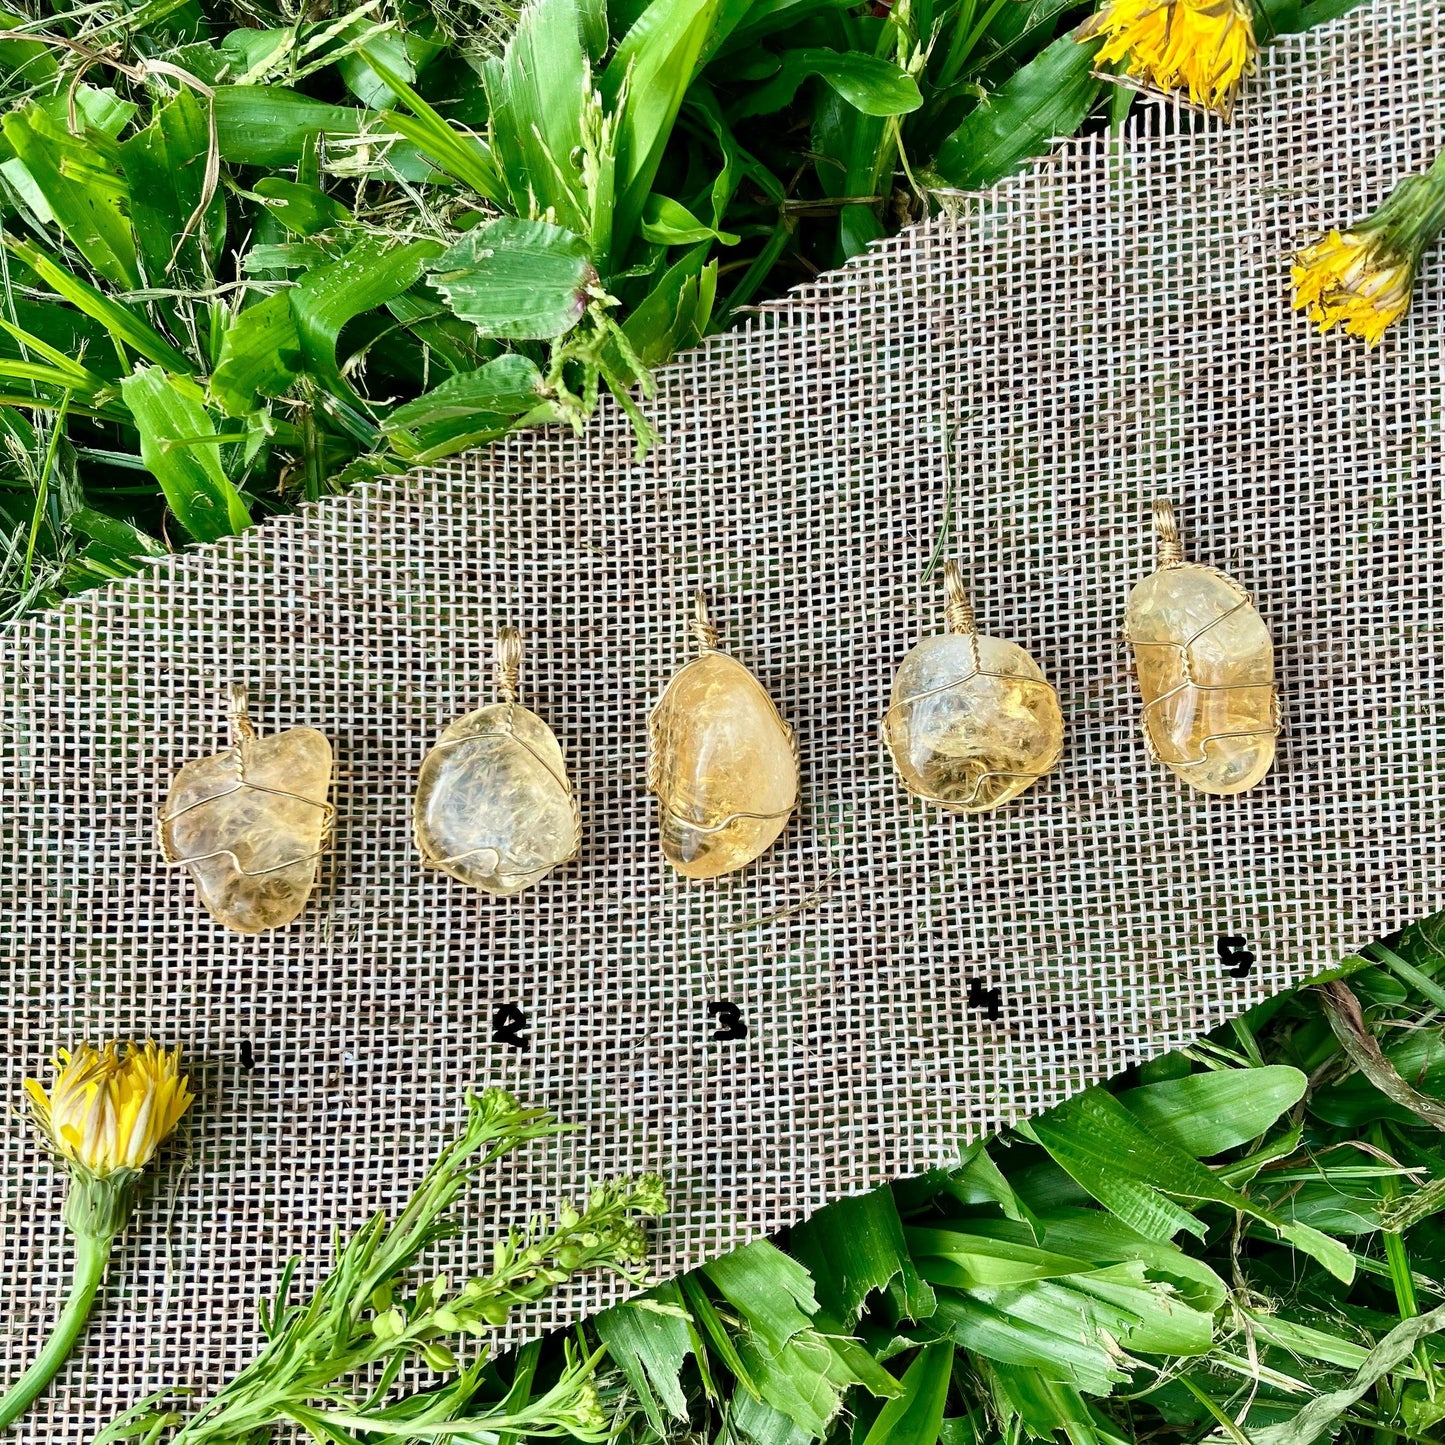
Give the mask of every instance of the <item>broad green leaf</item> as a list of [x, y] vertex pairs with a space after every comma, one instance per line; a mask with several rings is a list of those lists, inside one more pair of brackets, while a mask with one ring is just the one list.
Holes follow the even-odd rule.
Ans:
[[765, 1336], [745, 1331], [737, 1344], [763, 1400], [814, 1438], [821, 1438], [841, 1408], [843, 1393], [857, 1383], [887, 1396], [896, 1393], [897, 1383], [860, 1347], [841, 1349], [818, 1331], [808, 1326], [789, 1337], [785, 1344], [775, 1349]]
[[952, 1197], [965, 1204], [995, 1203], [1007, 1219], [1022, 1222], [1026, 1213], [1012, 1186], [989, 1152], [986, 1141], [979, 1141], [965, 1148], [958, 1166], [948, 1172], [941, 1185]]
[[886, 1403], [864, 1440], [864, 1445], [936, 1445], [941, 1429], [953, 1363], [954, 1349], [951, 1340], [926, 1345], [909, 1366], [901, 1380], [901, 1393]]
[[[711, 249], [706, 243], [691, 250], [657, 280], [645, 298], [633, 310], [623, 323], [623, 331], [641, 363], [648, 368], [666, 363], [676, 351], [698, 343], [706, 332], [715, 294], [717, 263], [706, 259]], [[628, 374], [629, 369], [621, 355], [608, 352], [617, 374]]]
[[987, 96], [941, 144], [924, 181], [933, 188], [984, 189], [1021, 167], [1029, 158], [1044, 152], [1055, 137], [1072, 134], [1091, 110], [1104, 84], [1091, 75], [1100, 41], [1081, 44], [1066, 33]]
[[[417, 80], [418, 75], [443, 48], [438, 41], [410, 27], [403, 33], [373, 35], [365, 40], [366, 49], [381, 60], [389, 70], [410, 84]], [[398, 96], [362, 55], [352, 51], [337, 60], [337, 68], [348, 88], [364, 105], [376, 109], [383, 109], [394, 104]], [[366, 28], [372, 22], [363, 18], [342, 34], [349, 39]]]
[[215, 90], [214, 105], [218, 142], [222, 158], [230, 163], [271, 169], [297, 165], [307, 147], [318, 135], [353, 136], [361, 134], [370, 117], [364, 110], [317, 101], [285, 87], [222, 85]]
[[595, 1316], [593, 1323], [612, 1360], [623, 1372], [660, 1437], [667, 1432], [658, 1401], [673, 1419], [686, 1420], [689, 1402], [679, 1377], [686, 1356], [699, 1348], [675, 1282], [652, 1289], [648, 1296], [616, 1306]]
[[[991, 1393], [1001, 1406], [1016, 1412], [1028, 1436], [1043, 1442], [1065, 1437], [1072, 1445], [1136, 1445], [1132, 1430], [1127, 1437], [1110, 1428], [1101, 1415], [1092, 1409], [1074, 1387], [1048, 1378], [1041, 1372], [1027, 1367], [989, 1360], [975, 1362], [984, 1377], [992, 1386]], [[994, 1445], [994, 1437], [989, 1437], [989, 1445]]]
[[750, 1329], [771, 1352], [778, 1353], [791, 1337], [809, 1328], [817, 1303], [810, 1276], [802, 1264], [786, 1255], [764, 1239], [703, 1266], [703, 1272], [726, 1299], [744, 1316]]
[[740, 239], [738, 234], [717, 230], [701, 221], [680, 203], [654, 192], [648, 196], [639, 230], [644, 239], [665, 246], [688, 245], [715, 240], [726, 246], [736, 245]]
[[1063, 1282], [1043, 1281], [1022, 1287], [994, 1292], [988, 1296], [941, 1290], [933, 1324], [949, 1331], [955, 1343], [988, 1361], [1032, 1367], [1048, 1379], [1099, 1396], [1126, 1377], [1117, 1360], [1115, 1343], [1138, 1319], [1083, 1296]]
[[383, 305], [413, 286], [441, 249], [438, 243], [426, 239], [394, 246], [385, 236], [365, 235], [337, 257], [308, 270], [288, 292], [306, 369], [338, 397], [360, 401], [339, 370], [335, 348], [342, 328], [352, 318]]
[[923, 99], [916, 80], [891, 60], [865, 53], [806, 48], [784, 52], [779, 72], [768, 82], [750, 89], [728, 114], [732, 120], [779, 111], [789, 105], [801, 85], [812, 77], [820, 78], [853, 108], [864, 114], [882, 117], [911, 113], [922, 105]]
[[231, 320], [223, 336], [220, 357], [209, 384], [210, 396], [226, 414], [236, 418], [247, 414], [255, 408], [258, 397], [276, 397], [286, 391], [303, 367], [301, 341], [289, 294], [283, 290], [250, 305]]
[[736, 1400], [730, 1413], [730, 1418], [741, 1439], [753, 1445], [814, 1445], [819, 1436], [810, 1431], [803, 1430], [786, 1415], [772, 1406], [750, 1394], [742, 1393]]
[[[121, 99], [112, 89], [80, 84], [73, 92], [74, 107], [82, 130], [96, 131], [112, 140], [116, 139], [138, 112], [139, 108], [134, 102]], [[68, 129], [72, 96], [71, 88], [67, 87], [64, 92], [41, 97], [36, 101], [52, 120]]]
[[833, 1203], [791, 1231], [790, 1252], [811, 1272], [817, 1299], [825, 1311], [849, 1327], [857, 1319], [870, 1292], [886, 1290], [896, 1278], [901, 1281], [905, 1302], [899, 1313], [915, 1319], [926, 1318], [933, 1308], [933, 1292], [923, 1283], [914, 1264], [891, 1190], [886, 1187]]
[[517, 215], [530, 216], [551, 210], [556, 223], [583, 236], [589, 233], [590, 220], [579, 162], [583, 146], [583, 96], [591, 87], [591, 61], [584, 47], [584, 9], [593, 9], [592, 0], [534, 0], [524, 9], [501, 57], [487, 61], [482, 73], [490, 105], [493, 153]]
[[[1224, 1306], [1229, 1292], [1225, 1283], [1213, 1269], [1173, 1243], [1148, 1240], [1105, 1211], [1091, 1208], [1066, 1210], [1054, 1215], [1041, 1216], [1037, 1222], [1044, 1246], [1051, 1251], [1087, 1260], [1096, 1265], [1131, 1260], [1142, 1261], [1152, 1278], [1168, 1281], [1191, 1308], [1212, 1316]], [[991, 1222], [974, 1222], [972, 1227], [983, 1231], [993, 1227]]]
[[1124, 1091], [1115, 1097], [1154, 1135], [1198, 1158], [1210, 1157], [1259, 1137], [1303, 1096], [1308, 1082], [1303, 1072], [1287, 1066], [1278, 1065], [1261, 1068], [1219, 1070], [1197, 1073]]
[[196, 369], [195, 363], [175, 347], [147, 321], [138, 306], [128, 306], [115, 301], [59, 265], [37, 247], [7, 235], [3, 243], [48, 286], [78, 309], [102, 324], [115, 342], [172, 371], [192, 375]]
[[317, 185], [292, 181], [282, 177], [264, 177], [255, 184], [254, 193], [263, 199], [271, 213], [286, 229], [302, 236], [310, 236], [349, 221], [352, 215], [348, 208], [324, 193]]
[[551, 404], [541, 395], [543, 379], [535, 365], [522, 355], [507, 353], [473, 371], [455, 375], [421, 397], [394, 410], [381, 424], [398, 453], [413, 462], [432, 461], [499, 436], [514, 425], [532, 424], [555, 417]]
[[479, 413], [489, 413], [500, 417], [515, 416], [532, 409], [538, 404], [543, 379], [537, 367], [527, 358], [515, 353], [507, 353], [490, 361], [477, 370], [453, 376], [415, 400], [393, 410], [383, 425], [386, 430], [429, 426], [439, 423], [475, 419]]
[[161, 367], [141, 367], [121, 382], [123, 398], [140, 435], [142, 460], [160, 485], [172, 512], [192, 536], [203, 543], [243, 531], [251, 522], [246, 506], [222, 469], [218, 443], [210, 440], [218, 435], [215, 422], [205, 408], [200, 388], [188, 378], [168, 375]]
[[120, 163], [130, 189], [129, 213], [151, 282], [160, 285], [171, 271], [173, 259], [182, 274], [199, 280], [207, 276], [225, 234], [226, 212], [219, 183], [213, 176], [210, 187], [212, 193], [203, 215], [197, 216], [184, 243], [179, 240], [200, 204], [208, 184], [209, 123], [204, 108], [189, 92], [183, 90], [156, 112], [150, 124], [120, 145]]
[[126, 213], [130, 195], [117, 163], [115, 145], [107, 137], [91, 132], [74, 137], [39, 106], [31, 104], [4, 116], [0, 128], [67, 240], [97, 274], [122, 289], [137, 289], [142, 282], [134, 232]]
[[974, 1291], [1007, 1287], [1039, 1280], [1064, 1277], [1087, 1271], [1093, 1266], [1087, 1260], [1055, 1253], [1018, 1237], [1023, 1227], [1011, 1227], [1012, 1238], [973, 1233], [965, 1224], [948, 1227], [908, 1228], [905, 1232], [910, 1251], [923, 1278], [933, 1284]]
[[599, 83], [605, 99], [616, 114], [617, 183], [613, 225], [614, 253], [621, 255], [634, 236], [676, 118], [717, 11], [718, 0], [653, 0], [617, 46]]
[[1226, 1185], [1215, 1173], [1179, 1148], [1152, 1135], [1111, 1094], [1091, 1087], [1018, 1130], [1035, 1140], [1086, 1190], [1144, 1236], [1163, 1241], [1182, 1228], [1203, 1235], [1203, 1225], [1193, 1216], [1172, 1203], [1170, 1197], [1224, 1205], [1266, 1223], [1347, 1283], [1354, 1275], [1353, 1255], [1342, 1245], [1306, 1225], [1291, 1222]]
[[503, 217], [478, 226], [431, 263], [429, 279], [456, 315], [476, 325], [483, 335], [512, 340], [545, 340], [563, 335], [582, 318], [588, 303], [588, 289], [598, 281], [583, 240], [575, 234], [547, 223]]
[[[57, 73], [56, 52], [51, 46], [29, 39], [0, 39], [0, 64], [14, 93], [22, 88], [41, 87], [53, 80]], [[0, 9], [0, 33], [26, 25], [33, 25], [33, 18]]]

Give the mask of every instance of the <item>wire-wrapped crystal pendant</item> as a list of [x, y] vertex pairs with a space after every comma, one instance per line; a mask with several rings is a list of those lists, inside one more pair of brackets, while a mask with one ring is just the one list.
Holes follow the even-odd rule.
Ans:
[[798, 801], [799, 773], [794, 734], [757, 678], [737, 660], [717, 648], [718, 634], [710, 620], [703, 592], [695, 593], [695, 615], [690, 630], [701, 651], [674, 675], [649, 718], [648, 790], [659, 799], [661, 851], [671, 866], [686, 877], [704, 880], [733, 872], [762, 855], [779, 836]]
[[414, 808], [414, 837], [424, 862], [477, 889], [508, 898], [541, 881], [555, 868], [576, 858], [581, 846], [580, 816], [559, 741], [547, 723], [517, 701], [522, 649], [520, 633], [507, 626], [497, 638], [496, 671], [500, 701], [456, 719], [445, 728], [420, 765]]
[[897, 671], [882, 732], [904, 787], [917, 796], [951, 811], [973, 813], [991, 811], [1014, 799], [1057, 765], [1063, 749], [1063, 721], [1056, 693], [1031, 655], [1015, 643], [979, 634], [958, 564], [951, 560], [944, 566], [947, 632], [923, 638], [907, 654]]
[[1150, 756], [1201, 792], [1220, 795], [1240, 794], [1260, 783], [1272, 765], [1280, 726], [1272, 639], [1248, 592], [1224, 572], [1184, 560], [1172, 504], [1160, 498], [1152, 506], [1158, 538], [1158, 568], [1132, 589], [1126, 604], [1125, 635], [1133, 650], [1143, 706], [1142, 727]]
[[332, 749], [325, 735], [313, 728], [297, 727], [259, 738], [249, 717], [245, 688], [234, 685], [230, 695], [231, 748], [183, 766], [174, 779], [158, 818], [159, 846], [166, 862], [187, 868], [208, 911], [223, 927], [249, 935], [287, 925], [299, 915], [315, 884], [319, 858], [329, 842], [334, 811], [328, 799], [332, 772]]

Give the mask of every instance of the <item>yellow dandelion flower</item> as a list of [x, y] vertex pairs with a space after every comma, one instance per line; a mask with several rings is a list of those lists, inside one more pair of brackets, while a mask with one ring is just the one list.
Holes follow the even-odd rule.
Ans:
[[35, 1123], [59, 1155], [97, 1178], [144, 1169], [194, 1100], [186, 1077], [180, 1073], [179, 1049], [168, 1052], [149, 1041], [142, 1047], [127, 1045], [123, 1056], [114, 1042], [99, 1050], [83, 1044], [73, 1054], [62, 1050], [56, 1061], [56, 1076], [49, 1092], [34, 1078], [24, 1081]]
[[1097, 58], [1102, 63], [1124, 60], [1127, 73], [1162, 91], [1186, 90], [1193, 101], [1227, 115], [1242, 79], [1251, 70], [1258, 50], [1249, 0], [1109, 0], [1076, 32], [1079, 42], [1106, 36]]
[[48, 1340], [30, 1366], [0, 1396], [0, 1433], [23, 1415], [48, 1386], [83, 1331], [101, 1285], [114, 1240], [125, 1225], [140, 1175], [194, 1100], [186, 1077], [181, 1074], [179, 1049], [169, 1052], [148, 1041], [144, 1046], [108, 1044], [98, 1050], [84, 1044], [72, 1053], [62, 1050], [54, 1062], [55, 1077], [48, 1091], [37, 1079], [24, 1082], [34, 1122], [69, 1170], [70, 1185], [65, 1204], [65, 1221], [75, 1239], [75, 1263], [71, 1287]]
[[1383, 233], [1335, 229], [1298, 253], [1290, 270], [1295, 291], [1293, 309], [1302, 309], [1324, 334], [1337, 325], [1364, 339], [1368, 348], [1376, 346], [1387, 328], [1403, 315], [1410, 305], [1416, 266], [1411, 256], [1391, 250]]

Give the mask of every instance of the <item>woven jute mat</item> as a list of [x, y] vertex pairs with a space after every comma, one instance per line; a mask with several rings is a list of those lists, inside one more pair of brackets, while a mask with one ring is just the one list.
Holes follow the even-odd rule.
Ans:
[[[1231, 126], [1148, 108], [1121, 138], [1092, 137], [755, 316], [665, 369], [650, 415], [662, 442], [641, 464], [619, 413], [606, 406], [582, 440], [553, 430], [338, 499], [28, 620], [8, 637], [0, 721], [4, 1099], [67, 1042], [147, 1035], [184, 1045], [201, 1097], [122, 1244], [85, 1347], [17, 1440], [83, 1442], [123, 1404], [162, 1386], [212, 1387], [257, 1348], [256, 1302], [293, 1252], [327, 1263], [331, 1229], [403, 1199], [454, 1125], [468, 1084], [500, 1082], [581, 1127], [503, 1169], [453, 1251], [459, 1268], [509, 1223], [604, 1175], [661, 1168], [676, 1206], [657, 1234], [657, 1271], [673, 1273], [882, 1180], [950, 1160], [967, 1141], [1186, 1039], [1442, 903], [1445, 866], [1442, 379], [1445, 266], [1428, 263], [1411, 317], [1372, 354], [1347, 337], [1318, 338], [1288, 307], [1286, 254], [1320, 225], [1361, 216], [1445, 142], [1445, 26], [1435, 4], [1391, 2], [1269, 47]], [[1285, 723], [1278, 766], [1258, 790], [1234, 801], [1196, 795], [1146, 758], [1120, 624], [1126, 590], [1152, 567], [1148, 500], [1173, 496], [1192, 557], [1229, 569], [1252, 591], [1277, 640]], [[293, 927], [251, 939], [220, 931], [153, 847], [153, 813], [178, 766], [223, 745], [223, 688], [244, 682], [260, 728], [321, 727], [336, 747], [336, 837], [313, 902]], [[686, 884], [663, 866], [644, 783], [645, 713], [687, 654], [686, 609], [695, 586], [708, 588], [724, 645], [755, 670], [799, 733], [803, 800], [780, 845], [719, 884]], [[914, 640], [941, 627], [941, 586], [925, 569], [937, 546], [965, 562], [984, 631], [1023, 642], [1058, 686], [1069, 731], [1062, 767], [1002, 813], [951, 817], [904, 795], [878, 742], [891, 670]], [[491, 639], [504, 622], [525, 633], [524, 699], [553, 724], [572, 768], [585, 827], [581, 859], [512, 902], [481, 897], [420, 866], [408, 832], [411, 788], [423, 755], [446, 721], [491, 699]], [[0, 1128], [0, 1375], [18, 1371], [47, 1333], [69, 1269], [57, 1173], [17, 1117]], [[619, 1296], [615, 1282], [589, 1281], [534, 1311], [513, 1334], [538, 1332]], [[525, 1050], [491, 1038], [503, 1005], [525, 1014]], [[1221, 960], [1220, 938], [1243, 938], [1256, 966], [1239, 978]], [[735, 1004], [747, 1036], [720, 1042], [716, 1002]]]

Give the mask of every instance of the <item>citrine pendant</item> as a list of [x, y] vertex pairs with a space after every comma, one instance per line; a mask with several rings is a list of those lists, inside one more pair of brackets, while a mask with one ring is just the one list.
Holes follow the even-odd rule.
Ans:
[[1133, 588], [1126, 603], [1125, 636], [1132, 647], [1143, 705], [1142, 728], [1150, 755], [1195, 789], [1214, 795], [1233, 795], [1252, 789], [1266, 776], [1275, 758], [1279, 719], [1272, 638], [1250, 595], [1235, 579], [1211, 567], [1185, 561], [1172, 505], [1162, 498], [1152, 505], [1158, 541], [1158, 568]]
[[709, 618], [704, 594], [697, 592], [691, 632], [701, 651], [674, 675], [649, 718], [648, 788], [660, 802], [660, 844], [667, 862], [683, 876], [696, 879], [714, 878], [738, 870], [762, 855], [780, 835], [799, 799], [799, 773], [794, 734], [759, 681], [744, 665], [718, 648], [718, 635]]
[[468, 885], [497, 896], [510, 897], [541, 881], [555, 868], [576, 858], [580, 848], [580, 816], [559, 741], [545, 721], [517, 701], [522, 647], [520, 634], [511, 627], [502, 629], [497, 641], [496, 672], [501, 700], [454, 720], [445, 728], [421, 764], [414, 803], [414, 839], [425, 863]]
[[174, 779], [158, 818], [159, 845], [166, 862], [187, 868], [208, 911], [224, 927], [247, 935], [287, 925], [300, 914], [315, 884], [319, 858], [329, 841], [334, 810], [328, 800], [332, 771], [332, 749], [326, 737], [314, 728], [297, 727], [260, 738], [250, 720], [244, 687], [231, 689], [230, 720], [233, 746], [220, 753], [184, 765]]
[[883, 720], [883, 736], [904, 787], [917, 796], [950, 811], [976, 813], [991, 811], [1014, 799], [1058, 764], [1063, 749], [1063, 722], [1056, 692], [1030, 654], [1015, 643], [979, 634], [958, 564], [951, 560], [944, 566], [947, 632], [923, 638], [907, 654], [896, 672], [889, 708]]

